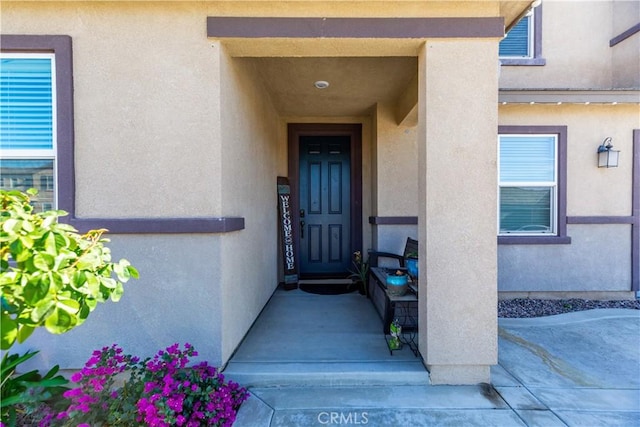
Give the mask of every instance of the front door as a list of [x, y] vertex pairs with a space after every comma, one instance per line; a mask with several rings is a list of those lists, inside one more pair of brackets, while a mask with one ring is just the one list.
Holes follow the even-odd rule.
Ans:
[[301, 136], [300, 142], [299, 192], [300, 210], [300, 268], [303, 275], [336, 275], [347, 274], [351, 261], [350, 222], [350, 136]]
[[289, 129], [289, 173], [292, 197], [292, 213], [295, 219], [294, 227], [299, 250], [298, 265], [301, 278], [315, 278], [348, 277], [351, 266], [353, 252], [362, 248], [362, 216], [361, 129], [361, 125], [341, 124], [290, 124]]

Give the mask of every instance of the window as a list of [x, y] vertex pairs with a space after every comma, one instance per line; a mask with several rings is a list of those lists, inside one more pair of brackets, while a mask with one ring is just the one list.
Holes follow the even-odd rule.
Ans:
[[531, 14], [523, 18], [509, 31], [504, 39], [499, 43], [499, 56], [503, 58], [510, 57], [531, 58], [533, 55], [533, 28], [532, 24], [533, 18]]
[[3, 35], [0, 39], [0, 185], [3, 189], [17, 189], [22, 191], [36, 187], [40, 193], [34, 203], [37, 210], [62, 209], [73, 215], [74, 209], [73, 132], [73, 103], [71, 38], [67, 36], [39, 36]]
[[520, 20], [515, 26], [511, 28], [504, 39], [500, 42], [499, 49], [499, 54], [502, 65], [545, 65], [545, 60], [541, 56], [541, 52], [542, 42], [541, 38], [542, 32], [542, 15], [541, 6], [538, 6], [531, 12]]
[[566, 243], [570, 242], [566, 235], [566, 127], [541, 126], [537, 127], [511, 126], [500, 127], [498, 142], [498, 223], [499, 243]]
[[2, 153], [0, 160], [0, 173], [3, 177], [2, 187], [24, 191], [35, 186], [40, 192], [33, 202], [36, 209], [42, 208], [43, 204], [50, 205], [55, 204], [55, 183], [47, 189], [42, 187], [39, 177], [43, 175], [53, 176], [55, 170], [56, 142], [54, 127], [55, 110], [54, 105], [55, 59], [52, 54], [3, 54], [0, 58], [0, 149]]
[[500, 159], [499, 170], [499, 231], [501, 235], [508, 234], [528, 235], [533, 234], [554, 234], [556, 229], [555, 215], [557, 180], [557, 137], [553, 135], [502, 135], [499, 142], [499, 155]]

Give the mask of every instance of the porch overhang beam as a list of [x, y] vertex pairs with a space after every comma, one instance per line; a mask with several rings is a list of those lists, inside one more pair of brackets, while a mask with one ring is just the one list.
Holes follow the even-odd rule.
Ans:
[[420, 46], [427, 38], [502, 38], [504, 34], [504, 17], [404, 18], [301, 18], [279, 17], [226, 17], [207, 17], [207, 37], [222, 41], [230, 55], [236, 57], [258, 57], [281, 56], [304, 57], [331, 56], [417, 56]]

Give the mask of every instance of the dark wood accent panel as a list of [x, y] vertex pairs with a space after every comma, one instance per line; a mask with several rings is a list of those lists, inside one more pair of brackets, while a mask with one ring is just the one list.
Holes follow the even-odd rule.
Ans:
[[207, 17], [207, 36], [214, 38], [389, 38], [393, 39], [410, 38], [451, 38], [504, 37], [504, 21], [503, 17], [457, 18], [327, 18], [237, 17]]
[[375, 225], [418, 225], [418, 216], [369, 216], [369, 223]]

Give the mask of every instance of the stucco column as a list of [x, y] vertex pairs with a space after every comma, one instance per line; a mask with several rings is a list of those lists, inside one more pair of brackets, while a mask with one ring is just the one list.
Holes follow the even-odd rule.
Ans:
[[419, 334], [420, 350], [431, 376], [432, 384], [471, 384], [490, 381], [490, 366], [497, 363], [497, 281], [496, 194], [498, 103], [498, 40], [427, 40], [419, 55], [419, 229], [420, 249]]

